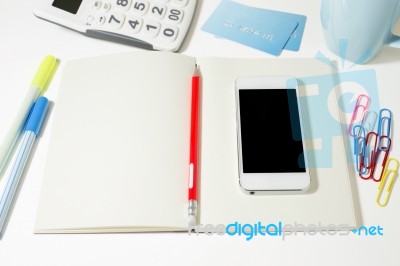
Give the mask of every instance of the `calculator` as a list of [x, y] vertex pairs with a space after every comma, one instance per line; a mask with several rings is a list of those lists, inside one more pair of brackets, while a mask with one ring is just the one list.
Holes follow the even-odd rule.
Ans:
[[180, 47], [187, 33], [193, 17], [196, 5], [196, 0], [38, 0], [35, 4], [34, 13], [37, 17], [74, 30], [88, 36], [131, 45], [145, 49], [176, 52]]

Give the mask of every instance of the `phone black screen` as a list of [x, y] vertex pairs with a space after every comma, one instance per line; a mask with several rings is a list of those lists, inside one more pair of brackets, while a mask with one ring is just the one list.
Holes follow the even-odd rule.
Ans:
[[304, 158], [300, 121], [297, 98], [295, 89], [247, 89], [239, 91], [240, 125], [241, 135], [242, 163], [244, 173], [276, 173], [299, 172], [306, 172]]

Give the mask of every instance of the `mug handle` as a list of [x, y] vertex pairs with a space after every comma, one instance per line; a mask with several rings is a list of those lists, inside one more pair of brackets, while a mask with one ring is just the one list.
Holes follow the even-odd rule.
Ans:
[[392, 34], [387, 40], [385, 44], [386, 45], [390, 47], [399, 48], [400, 48], [400, 36], [399, 36]]

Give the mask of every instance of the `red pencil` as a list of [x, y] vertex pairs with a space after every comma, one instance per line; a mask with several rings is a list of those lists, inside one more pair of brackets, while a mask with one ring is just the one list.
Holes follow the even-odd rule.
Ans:
[[197, 65], [196, 66], [192, 78], [192, 85], [191, 108], [191, 118], [190, 141], [190, 148], [189, 171], [189, 189], [188, 194], [189, 206], [188, 210], [189, 216], [193, 216], [196, 217], [197, 213], [197, 193], [198, 173], [199, 139], [199, 118], [200, 86], [200, 80], [199, 71]]

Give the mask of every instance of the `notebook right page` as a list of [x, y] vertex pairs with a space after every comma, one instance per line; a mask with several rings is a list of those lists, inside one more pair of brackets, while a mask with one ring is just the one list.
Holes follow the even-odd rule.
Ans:
[[[236, 222], [254, 224], [260, 222], [264, 224], [283, 222], [281, 224], [302, 224], [306, 226], [312, 224], [325, 226], [332, 225], [354, 227], [357, 223], [355, 213], [343, 138], [341, 130], [337, 98], [334, 88], [336, 84], [330, 67], [314, 59], [230, 59], [202, 58], [197, 60], [202, 76], [202, 120], [201, 161], [200, 220], [201, 224], [226, 225]], [[306, 137], [306, 148], [310, 167], [311, 187], [305, 194], [279, 195], [246, 195], [239, 186], [235, 95], [235, 80], [241, 76], [256, 76], [258, 75], [289, 75], [297, 78], [301, 95], [300, 100], [303, 110], [304, 129]], [[277, 130], [277, 135], [279, 129], [272, 126], [271, 130]]]

